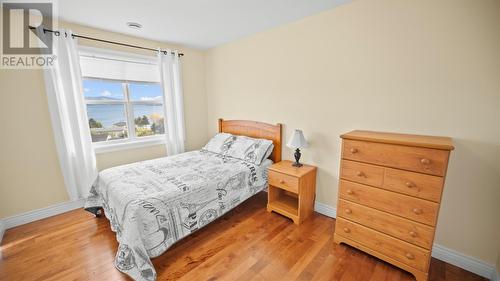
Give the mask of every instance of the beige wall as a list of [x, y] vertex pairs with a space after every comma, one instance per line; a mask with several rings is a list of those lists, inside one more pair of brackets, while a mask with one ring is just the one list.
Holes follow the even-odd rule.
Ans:
[[[6, 217], [67, 201], [68, 197], [62, 178], [53, 136], [44, 85], [42, 72], [38, 70], [0, 70], [1, 99], [0, 108], [0, 143], [0, 218]], [[67, 23], [60, 23], [61, 27], [71, 28], [75, 33], [151, 47], [174, 48], [180, 49], [185, 55], [182, 60], [183, 66], [183, 79], [187, 143], [185, 147], [189, 150], [201, 147], [207, 141], [207, 105], [206, 107], [204, 52], [173, 45], [151, 41]], [[164, 156], [166, 152], [163, 145], [138, 149], [128, 150], [97, 155], [98, 167], [102, 169], [116, 165]], [[83, 45], [151, 55], [150, 52], [81, 40], [79, 44]]]
[[0, 107], [0, 218], [44, 207], [68, 200], [68, 196], [65, 189], [54, 142], [47, 102], [45, 94], [43, 77], [39, 71], [31, 70], [0, 70], [0, 94], [1, 98]]
[[[340, 149], [339, 135], [353, 129], [363, 129], [450, 136], [454, 138], [456, 150], [452, 153], [437, 232], [436, 242], [442, 245], [495, 265], [500, 245], [499, 237], [500, 229], [500, 125], [500, 1], [443, 0], [433, 1], [358, 0], [326, 12], [212, 49], [208, 52], [206, 60], [209, 136], [217, 130], [213, 120], [219, 117], [230, 119], [251, 119], [273, 123], [280, 122], [285, 124], [285, 140], [289, 137], [293, 128], [302, 128], [312, 147], [303, 150], [303, 161], [319, 166], [317, 200], [336, 207]], [[287, 148], [284, 152], [284, 158], [292, 159], [292, 151]]]
[[[337, 135], [352, 129], [366, 129], [452, 136], [457, 146], [451, 159], [438, 228], [436, 242], [500, 267], [498, 259], [500, 225], [500, 192], [498, 186], [500, 179], [500, 86], [500, 8], [499, 1], [446, 0], [430, 1], [357, 0], [330, 11], [213, 49], [207, 53], [76, 25], [64, 24], [78, 33], [142, 45], [179, 48], [187, 55], [183, 58], [183, 68], [188, 149], [200, 148], [216, 130], [216, 119], [220, 117], [250, 119], [285, 123], [285, 140], [294, 128], [302, 128], [312, 147], [303, 151], [303, 160], [319, 166], [318, 201], [336, 206], [340, 141]], [[68, 197], [65, 190], [55, 148], [41, 72], [33, 70], [0, 70], [1, 99], [0, 108], [0, 218], [9, 216], [67, 201]], [[145, 148], [97, 155], [99, 168], [163, 156], [165, 152], [161, 145]], [[292, 152], [286, 147], [283, 155], [290, 160]], [[110, 44], [93, 46], [111, 48]], [[134, 51], [129, 49], [115, 48], [124, 51]]]

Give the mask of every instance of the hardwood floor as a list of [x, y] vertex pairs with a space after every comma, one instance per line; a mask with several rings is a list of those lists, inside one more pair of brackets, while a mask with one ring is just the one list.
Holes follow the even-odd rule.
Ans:
[[[334, 220], [316, 213], [298, 227], [288, 219], [277, 214], [266, 212], [266, 194], [261, 192], [223, 217], [181, 241], [153, 261], [158, 274], [158, 280], [339, 280], [347, 281], [354, 280], [414, 280], [411, 275], [388, 264], [348, 246], [333, 244]], [[130, 280], [127, 276], [114, 269], [113, 261], [118, 244], [106, 218], [94, 218], [88, 213], [82, 210], [76, 210], [64, 214], [11, 229], [6, 232], [0, 248], [0, 280]], [[488, 280], [436, 259], [432, 259], [430, 280], [441, 281], [450, 280]]]

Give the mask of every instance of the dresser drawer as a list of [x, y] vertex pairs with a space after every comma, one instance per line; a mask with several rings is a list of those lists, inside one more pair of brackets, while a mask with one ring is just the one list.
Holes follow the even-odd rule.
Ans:
[[339, 197], [346, 200], [360, 204], [406, 218], [429, 225], [435, 226], [439, 207], [440, 206], [436, 203], [392, 192], [377, 188], [376, 188], [343, 180], [340, 180]]
[[336, 223], [336, 234], [340, 235], [357, 242], [369, 248], [386, 256], [394, 259], [419, 270], [423, 271], [427, 271], [429, 265], [430, 251], [421, 248], [379, 232], [341, 218], [337, 218]]
[[379, 187], [382, 186], [384, 173], [384, 168], [382, 167], [366, 164], [361, 163], [347, 160], [341, 160], [340, 177], [344, 179], [356, 182]]
[[430, 200], [436, 202], [440, 202], [443, 185], [443, 178], [441, 177], [411, 172], [388, 168], [385, 168], [385, 176], [382, 188], [393, 191], [406, 194], [424, 199]]
[[400, 217], [355, 203], [340, 199], [337, 210], [338, 216], [342, 217], [368, 227], [379, 231], [405, 241], [422, 247], [427, 249], [431, 249], [434, 233], [434, 228], [429, 226]]
[[434, 149], [418, 147], [413, 147], [398, 145], [352, 140], [344, 139], [343, 144], [342, 157], [346, 159], [386, 166], [423, 173], [441, 176], [445, 175], [447, 165], [448, 161], [449, 151], [445, 150]]
[[276, 186], [294, 193], [298, 193], [298, 187], [299, 185], [298, 178], [284, 174], [277, 172], [269, 170], [268, 174], [269, 180], [269, 184], [273, 186]]

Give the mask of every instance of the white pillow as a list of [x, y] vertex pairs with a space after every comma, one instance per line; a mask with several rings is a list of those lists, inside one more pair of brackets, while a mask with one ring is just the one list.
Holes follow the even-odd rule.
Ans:
[[218, 133], [211, 139], [209, 141], [202, 149], [205, 150], [215, 153], [221, 154], [225, 154], [231, 144], [231, 139], [235, 137], [231, 134], [227, 133]]
[[225, 155], [240, 159], [257, 165], [261, 165], [262, 161], [268, 157], [272, 153], [273, 145], [271, 140], [263, 139], [257, 139], [244, 136], [233, 136], [232, 143], [229, 144]]
[[245, 136], [237, 136], [227, 133], [217, 133], [202, 149], [204, 150], [243, 160], [260, 166], [262, 162], [270, 156], [274, 147], [272, 141], [265, 139], [258, 139]]

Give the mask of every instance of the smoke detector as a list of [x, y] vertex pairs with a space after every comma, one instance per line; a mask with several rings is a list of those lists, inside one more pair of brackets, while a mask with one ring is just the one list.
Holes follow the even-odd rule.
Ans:
[[143, 26], [139, 23], [135, 22], [127, 22], [126, 24], [129, 28], [136, 29], [141, 29], [142, 27]]

